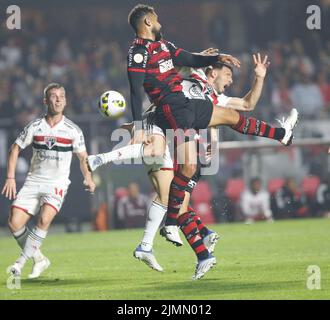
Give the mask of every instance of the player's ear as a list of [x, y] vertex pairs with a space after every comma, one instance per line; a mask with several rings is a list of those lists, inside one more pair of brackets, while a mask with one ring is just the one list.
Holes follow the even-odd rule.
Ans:
[[147, 15], [144, 19], [144, 24], [148, 26], [149, 28], [151, 25], [151, 21], [148, 17]]
[[211, 76], [214, 80], [215, 79], [217, 78], [217, 70], [215, 69], [211, 69]]

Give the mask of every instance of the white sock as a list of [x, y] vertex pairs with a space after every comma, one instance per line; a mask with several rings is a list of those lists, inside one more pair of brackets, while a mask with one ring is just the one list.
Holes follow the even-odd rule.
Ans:
[[143, 250], [150, 251], [152, 248], [154, 239], [156, 235], [158, 229], [165, 215], [167, 210], [167, 206], [165, 206], [154, 201], [153, 201], [150, 207], [149, 208], [147, 215], [146, 226], [145, 225], [144, 235], [141, 243], [141, 247]]
[[36, 227], [28, 234], [25, 245], [20, 257], [17, 262], [18, 263], [23, 267], [27, 260], [35, 256], [37, 250], [40, 248], [43, 241], [46, 237], [47, 233], [48, 232], [37, 227]]
[[[26, 242], [28, 236], [31, 231], [30, 230], [28, 227], [24, 226], [23, 228], [17, 231], [12, 233], [14, 237], [21, 249], [24, 249]], [[40, 261], [44, 259], [44, 255], [41, 252], [39, 248], [38, 250], [36, 250], [35, 254], [33, 257], [34, 262], [36, 262]]]
[[104, 164], [107, 163], [115, 161], [121, 161], [131, 159], [142, 159], [143, 155], [143, 145], [141, 144], [132, 144], [134, 145], [129, 145], [112, 151], [107, 153], [100, 154], [98, 155], [102, 160]]

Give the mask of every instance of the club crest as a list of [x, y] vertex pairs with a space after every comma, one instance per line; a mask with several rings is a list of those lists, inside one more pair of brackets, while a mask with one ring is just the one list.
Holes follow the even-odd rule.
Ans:
[[44, 139], [46, 146], [47, 144], [48, 149], [52, 149], [56, 143], [57, 141], [55, 137], [45, 137], [45, 139]]

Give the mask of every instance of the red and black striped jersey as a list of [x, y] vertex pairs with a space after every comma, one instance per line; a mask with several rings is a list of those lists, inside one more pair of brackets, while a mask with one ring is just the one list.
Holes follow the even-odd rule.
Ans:
[[141, 120], [141, 113], [142, 99], [139, 93], [141, 83], [151, 102], [157, 105], [163, 104], [170, 95], [176, 94], [178, 99], [185, 99], [182, 93], [182, 78], [175, 68], [175, 66], [181, 66], [200, 67], [210, 65], [218, 60], [218, 56], [205, 56], [192, 54], [180, 48], [178, 48], [172, 43], [163, 39], [159, 41], [153, 41], [148, 39], [136, 38], [131, 45], [128, 52], [127, 65], [128, 76], [131, 88], [131, 97], [133, 120]]

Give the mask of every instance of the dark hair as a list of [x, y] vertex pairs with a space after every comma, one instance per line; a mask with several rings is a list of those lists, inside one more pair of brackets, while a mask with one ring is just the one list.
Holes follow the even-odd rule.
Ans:
[[154, 8], [148, 5], [140, 4], [138, 4], [131, 10], [128, 16], [128, 23], [131, 25], [135, 32], [137, 32], [138, 26], [140, 21], [143, 17], [149, 13], [154, 13]]
[[250, 185], [251, 189], [256, 182], [260, 182], [261, 184], [261, 179], [258, 177], [253, 177], [250, 181]]
[[221, 68], [226, 67], [229, 68], [233, 73], [233, 69], [232, 65], [231, 65], [227, 63], [219, 62], [217, 62], [212, 65], [206, 68], [205, 73], [207, 74], [213, 69], [223, 69]]
[[63, 88], [64, 90], [64, 87], [58, 83], [51, 83], [47, 85], [44, 90], [44, 98], [47, 98], [47, 95], [50, 90], [56, 88], [54, 89], [58, 89]]

